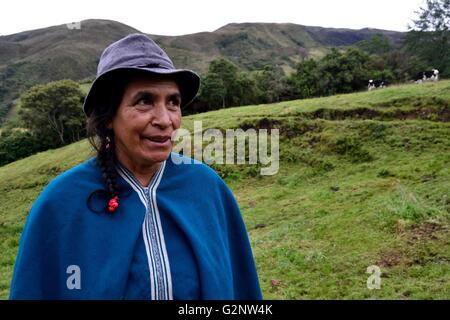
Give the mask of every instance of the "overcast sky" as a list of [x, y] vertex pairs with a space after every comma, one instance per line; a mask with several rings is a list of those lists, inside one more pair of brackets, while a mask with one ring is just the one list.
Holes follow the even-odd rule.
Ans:
[[11, 0], [2, 2], [0, 13], [0, 35], [4, 35], [61, 24], [89, 19], [111, 19], [127, 24], [145, 33], [164, 35], [178, 35], [206, 31], [213, 31], [226, 24], [234, 22], [263, 22], [292, 23], [313, 26], [359, 29], [366, 27], [400, 31], [407, 31], [407, 26], [424, 0], [259, 0], [148, 0], [71, 0], [67, 1], [47, 0]]

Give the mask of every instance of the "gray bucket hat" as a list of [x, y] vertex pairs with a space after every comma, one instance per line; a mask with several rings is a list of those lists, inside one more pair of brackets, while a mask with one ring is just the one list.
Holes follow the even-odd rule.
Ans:
[[147, 72], [151, 74], [168, 75], [178, 84], [181, 96], [181, 106], [183, 107], [192, 102], [198, 92], [200, 84], [200, 78], [195, 72], [185, 69], [176, 69], [167, 54], [150, 38], [142, 34], [131, 34], [108, 46], [103, 52], [98, 65], [96, 78], [93, 83], [85, 99], [83, 108], [86, 115], [89, 116], [96, 106], [96, 102], [100, 100], [102, 95], [109, 93], [101, 87], [104, 84], [106, 79], [114, 78], [114, 74], [124, 70], [135, 70], [141, 72]]

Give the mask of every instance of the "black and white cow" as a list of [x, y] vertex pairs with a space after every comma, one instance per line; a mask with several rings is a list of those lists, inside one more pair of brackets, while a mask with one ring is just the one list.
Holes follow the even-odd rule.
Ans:
[[368, 85], [368, 91], [370, 91], [377, 88], [383, 88], [387, 87], [389, 83], [388, 82], [387, 80], [369, 80]]
[[414, 81], [417, 83], [421, 83], [425, 81], [438, 81], [439, 79], [439, 71], [436, 69], [432, 69], [432, 70], [420, 72], [414, 77]]

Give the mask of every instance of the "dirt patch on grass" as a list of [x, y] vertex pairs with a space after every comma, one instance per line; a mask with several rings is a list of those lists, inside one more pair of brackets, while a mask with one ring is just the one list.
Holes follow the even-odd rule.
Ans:
[[436, 104], [428, 104], [420, 103], [417, 105], [412, 105], [413, 109], [405, 110], [401, 110], [392, 108], [387, 111], [370, 107], [363, 107], [346, 110], [326, 108], [322, 108], [311, 112], [302, 112], [298, 113], [292, 122], [287, 119], [277, 119], [265, 117], [259, 119], [242, 121], [238, 127], [244, 130], [253, 129], [257, 130], [262, 129], [270, 130], [273, 129], [280, 129], [280, 135], [288, 138], [292, 138], [313, 131], [319, 131], [322, 129], [321, 125], [313, 120], [318, 119], [333, 121], [346, 120], [350, 119], [359, 120], [373, 120], [384, 121], [407, 120], [425, 120], [437, 122], [450, 122], [450, 107], [449, 102], [441, 99], [442, 101]]
[[266, 117], [252, 121], [248, 121], [242, 122], [239, 126], [239, 128], [243, 129], [245, 131], [248, 129], [256, 129], [254, 130], [262, 129], [266, 129], [268, 130], [277, 128], [279, 129], [283, 124], [283, 122], [279, 120], [267, 118], [268, 117]]
[[445, 233], [450, 231], [449, 228], [437, 223], [431, 222], [427, 222], [422, 224], [415, 224], [411, 226], [400, 234], [404, 238], [411, 241], [436, 240], [439, 239], [439, 236]]
[[436, 244], [442, 243], [442, 237], [450, 231], [448, 226], [435, 222], [426, 222], [419, 224], [406, 225], [402, 222], [399, 222], [396, 227], [396, 233], [407, 242], [407, 246], [403, 248], [391, 249], [379, 252], [379, 257], [375, 264], [381, 267], [389, 268], [401, 265], [403, 266], [424, 265], [431, 262], [438, 263], [446, 263], [450, 262], [449, 257], [438, 250]]
[[270, 131], [272, 129], [280, 129], [280, 135], [288, 138], [292, 138], [312, 131], [316, 131], [321, 128], [319, 124], [306, 121], [295, 121], [291, 122], [287, 120], [279, 120], [265, 117], [263, 118], [251, 121], [247, 121], [240, 123], [239, 128], [245, 131], [249, 129], [253, 129], [257, 130], [261, 129], [265, 129]]
[[312, 112], [301, 113], [298, 115], [311, 119], [339, 120], [352, 119], [371, 119], [384, 121], [395, 120], [410, 120], [417, 119], [434, 121], [439, 122], [450, 122], [450, 101], [437, 97], [407, 97], [403, 98], [393, 99], [385, 102], [369, 104], [370, 105], [347, 110], [328, 108], [322, 108]]
[[431, 106], [436, 108], [443, 107], [448, 107], [449, 103], [450, 102], [439, 97], [419, 97], [409, 96], [411, 97], [398, 98], [392, 99], [384, 102], [376, 103], [371, 103], [370, 106], [376, 108], [391, 109], [389, 108], [413, 107], [418, 108], [429, 107]]
[[304, 113], [306, 117], [316, 119], [334, 120], [357, 119], [375, 119], [380, 117], [383, 113], [379, 111], [373, 109], [362, 107], [363, 108], [358, 108], [347, 110], [343, 110], [323, 108], [317, 110], [309, 113]]
[[394, 249], [386, 251], [380, 253], [380, 257], [378, 261], [375, 264], [380, 267], [391, 267], [410, 262], [407, 256], [403, 251], [397, 249]]
[[450, 107], [446, 106], [448, 107], [438, 109], [430, 108], [423, 108], [405, 111], [400, 110], [393, 113], [394, 119], [406, 120], [410, 120], [417, 119], [434, 121], [439, 122], [450, 122]]
[[382, 121], [405, 120], [412, 120], [416, 119], [433, 121], [438, 122], [450, 122], [450, 106], [448, 105], [437, 108], [431, 107], [424, 107], [408, 110], [381, 111], [374, 109], [364, 107], [347, 110], [327, 109], [325, 108], [319, 109], [313, 112], [304, 113], [305, 117], [311, 119], [338, 120], [354, 119], [365, 120], [378, 120]]

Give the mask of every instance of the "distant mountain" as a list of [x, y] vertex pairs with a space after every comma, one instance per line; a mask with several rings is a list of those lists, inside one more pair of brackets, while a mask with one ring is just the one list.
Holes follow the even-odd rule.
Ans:
[[17, 97], [26, 89], [38, 83], [42, 83], [65, 78], [80, 80], [94, 75], [100, 52], [109, 44], [130, 33], [139, 31], [126, 25], [112, 21], [100, 20], [88, 20], [82, 22], [81, 29], [70, 29], [65, 25], [54, 26], [0, 37], [0, 117], [9, 109], [12, 102]]
[[[248, 23], [229, 24], [213, 32], [205, 32], [179, 36], [171, 36], [149, 35], [168, 52], [177, 67], [185, 67], [193, 69], [202, 74], [206, 72], [210, 61], [220, 57], [225, 57], [244, 69], [257, 69], [268, 63], [278, 65], [288, 72], [292, 70], [297, 62], [306, 57], [321, 57], [332, 47], [350, 46], [361, 40], [368, 39], [376, 33], [385, 34], [395, 46], [400, 43], [403, 33], [372, 29], [353, 30], [349, 29], [335, 29], [303, 26], [294, 24]], [[102, 50], [109, 44], [131, 33], [141, 32], [122, 23], [106, 20], [86, 20], [81, 22], [81, 29], [70, 29], [65, 25], [54, 26], [0, 37], [0, 120], [4, 118], [16, 98], [25, 90], [35, 84], [66, 78], [77, 80], [92, 79], [95, 75], [97, 63]]]
[[336, 29], [316, 27], [311, 27], [293, 24], [259, 23], [233, 23], [225, 26], [213, 32], [205, 32], [181, 36], [170, 37], [153, 35], [154, 39], [163, 46], [174, 59], [174, 63], [184, 67], [191, 67], [201, 72], [206, 71], [210, 61], [219, 57], [226, 57], [242, 68], [251, 69], [260, 68], [268, 63], [279, 65], [287, 72], [291, 71], [299, 61], [306, 57], [320, 57], [324, 55], [333, 47], [339, 47], [350, 46], [362, 40], [370, 39], [374, 34], [381, 33], [388, 37], [394, 46], [400, 45], [404, 34], [400, 32], [372, 29], [353, 30], [349, 29]]

